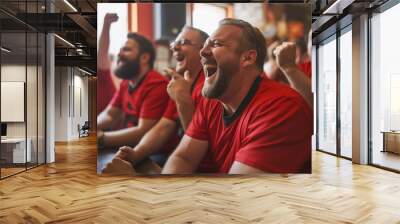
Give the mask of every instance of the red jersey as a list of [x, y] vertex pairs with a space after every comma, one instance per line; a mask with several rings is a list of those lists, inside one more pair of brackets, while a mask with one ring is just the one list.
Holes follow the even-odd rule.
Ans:
[[116, 90], [111, 77], [111, 71], [109, 70], [98, 70], [97, 79], [97, 114], [99, 114], [106, 108], [113, 96]]
[[311, 143], [313, 115], [311, 109], [299, 94], [289, 87], [260, 76], [254, 83], [249, 92], [235, 113], [231, 116], [224, 115], [224, 109], [219, 101], [211, 99], [203, 99], [197, 108], [191, 124], [185, 134], [195, 139], [208, 141], [209, 148], [199, 167], [198, 172], [211, 172], [228, 173], [234, 161], [271, 173], [288, 173], [311, 172]]
[[128, 79], [121, 82], [119, 90], [114, 95], [110, 103], [114, 107], [121, 108], [125, 114], [125, 122], [124, 127], [130, 127], [137, 126], [139, 118], [148, 119], [160, 119], [167, 105], [169, 97], [166, 90], [168, 82], [168, 80], [156, 71], [150, 70], [144, 77], [144, 78], [137, 83], [129, 84]]
[[[205, 77], [204, 74], [203, 70], [201, 70], [196, 78], [196, 80], [193, 87], [192, 94], [192, 99], [194, 100], [194, 104], [195, 108], [196, 108], [200, 101], [203, 96], [202, 96], [201, 92], [204, 82]], [[179, 115], [177, 110], [175, 101], [171, 99], [169, 99], [168, 105], [163, 115], [163, 117], [174, 121], [178, 123], [179, 123]], [[180, 127], [179, 127], [174, 135], [172, 136], [171, 137], [169, 141], [166, 145], [162, 150], [162, 152], [172, 152], [176, 147], [181, 139], [178, 133]]]

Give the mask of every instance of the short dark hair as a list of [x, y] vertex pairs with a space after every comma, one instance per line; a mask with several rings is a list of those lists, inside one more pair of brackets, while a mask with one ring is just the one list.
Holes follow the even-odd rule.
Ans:
[[249, 23], [243, 20], [229, 18], [225, 18], [219, 22], [219, 25], [231, 25], [236, 26], [242, 29], [242, 36], [239, 47], [239, 52], [243, 52], [243, 51], [252, 49], [257, 51], [257, 55], [256, 64], [259, 69], [263, 71], [263, 67], [266, 56], [266, 46], [265, 39], [261, 32], [258, 28], [254, 27]]
[[128, 33], [127, 38], [130, 39], [134, 40], [138, 43], [139, 47], [139, 55], [143, 54], [144, 53], [148, 53], [150, 57], [149, 60], [149, 65], [151, 69], [153, 69], [155, 58], [155, 50], [153, 45], [151, 41], [145, 37], [137, 33], [130, 32], [132, 33]]
[[207, 33], [202, 30], [201, 30], [197, 28], [195, 28], [191, 26], [184, 26], [182, 29], [182, 31], [186, 29], [189, 29], [194, 31], [198, 33], [200, 38], [201, 43], [204, 44], [208, 38], [210, 36]]

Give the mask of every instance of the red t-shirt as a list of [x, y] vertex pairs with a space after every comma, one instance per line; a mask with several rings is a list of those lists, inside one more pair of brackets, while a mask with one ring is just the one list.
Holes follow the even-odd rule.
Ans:
[[300, 70], [308, 77], [311, 79], [312, 71], [311, 61], [308, 61], [301, 63], [297, 65]]
[[[192, 94], [192, 99], [194, 100], [194, 104], [195, 108], [196, 108], [200, 101], [203, 96], [202, 96], [201, 92], [204, 82], [205, 77], [204, 74], [203, 70], [201, 70], [197, 77], [193, 87]], [[174, 121], [178, 123], [179, 123], [179, 114], [177, 110], [175, 101], [171, 99], [169, 99], [168, 105], [163, 115], [163, 117]], [[176, 133], [172, 136], [166, 145], [162, 150], [161, 152], [172, 152], [176, 147], [180, 141], [180, 137], [178, 133], [179, 129], [178, 127]]]
[[186, 134], [195, 139], [208, 141], [209, 148], [205, 157], [198, 168], [198, 172], [211, 172], [228, 173], [234, 160], [267, 172], [278, 173], [311, 172], [311, 143], [313, 114], [310, 108], [300, 95], [289, 87], [263, 77], [259, 77], [235, 114], [229, 118], [223, 117], [224, 111], [223, 106], [216, 100], [205, 99], [201, 101], [198, 107]]
[[167, 105], [169, 97], [166, 90], [168, 80], [156, 71], [150, 70], [145, 76], [129, 94], [129, 81], [125, 80], [120, 84], [120, 88], [114, 95], [110, 103], [114, 107], [121, 108], [125, 114], [125, 123], [124, 127], [130, 127], [137, 126], [139, 118], [148, 119], [160, 119]]
[[111, 77], [111, 71], [109, 70], [98, 70], [97, 79], [97, 114], [99, 114], [106, 108], [113, 96], [116, 90]]

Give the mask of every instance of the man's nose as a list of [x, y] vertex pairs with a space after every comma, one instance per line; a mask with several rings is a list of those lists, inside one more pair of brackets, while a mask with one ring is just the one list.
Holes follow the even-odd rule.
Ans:
[[170, 48], [172, 51], [176, 51], [180, 50], [180, 48], [179, 44], [173, 43], [171, 43]]
[[209, 47], [206, 43], [200, 51], [200, 55], [201, 57], [205, 57], [209, 56], [211, 52]]

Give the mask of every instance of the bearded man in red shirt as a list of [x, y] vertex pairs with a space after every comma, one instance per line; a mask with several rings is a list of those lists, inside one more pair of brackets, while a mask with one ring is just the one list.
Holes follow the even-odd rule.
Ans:
[[265, 41], [260, 31], [243, 20], [231, 19], [225, 19], [220, 22], [219, 28], [211, 35], [200, 52], [202, 59], [203, 69], [206, 76], [202, 93], [207, 99], [203, 99], [197, 107], [191, 123], [180, 143], [163, 168], [162, 173], [167, 174], [214, 173], [230, 173], [234, 174], [249, 173], [311, 173], [311, 157], [312, 111], [303, 98], [294, 90], [288, 86], [267, 79], [263, 73], [263, 65], [266, 53]]
[[119, 52], [117, 68], [113, 71], [116, 76], [123, 80], [118, 90], [114, 95], [111, 101], [104, 111], [100, 113], [97, 119], [97, 138], [99, 151], [98, 170], [100, 170], [114, 149], [123, 146], [135, 146], [145, 134], [148, 131], [155, 125], [162, 116], [167, 106], [169, 98], [167, 91], [168, 80], [153, 69], [155, 55], [155, 51], [152, 42], [143, 36], [137, 33], [129, 33], [126, 42]]
[[190, 123], [195, 110], [202, 97], [201, 92], [204, 81], [204, 74], [200, 60], [200, 56], [199, 52], [208, 36], [204, 31], [191, 27], [185, 26], [170, 47], [177, 62], [176, 70], [168, 69], [167, 72], [172, 78], [168, 85], [168, 92], [170, 97], [168, 106], [162, 117], [153, 128], [146, 133], [135, 147], [121, 147], [112, 160], [105, 167], [102, 172], [116, 174], [133, 174], [139, 172], [149, 173], [156, 172], [160, 173], [160, 168], [154, 165], [145, 165], [149, 163], [148, 158], [162, 166], [168, 156], [176, 147], [179, 142], [183, 132]]

